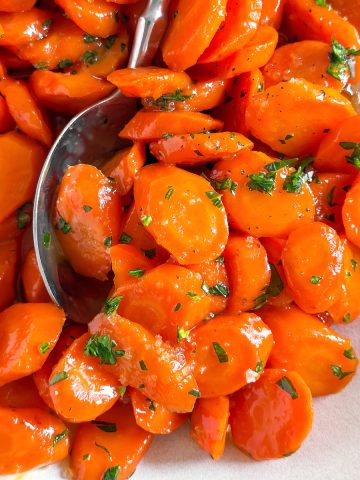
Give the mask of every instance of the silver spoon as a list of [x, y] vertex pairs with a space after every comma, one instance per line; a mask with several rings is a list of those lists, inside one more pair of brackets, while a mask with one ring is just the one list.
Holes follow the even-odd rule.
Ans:
[[[54, 203], [59, 184], [67, 168], [80, 163], [99, 165], [99, 160], [103, 161], [111, 157], [114, 152], [126, 144], [118, 138], [118, 133], [136, 111], [136, 99], [123, 96], [121, 92], [117, 91], [74, 117], [63, 130], [52, 147], [45, 162], [38, 182], [34, 200], [33, 221], [33, 231], [34, 247], [40, 271], [48, 292], [54, 303], [63, 308], [68, 316], [74, 321], [85, 323], [95, 315], [104, 301], [111, 287], [111, 282], [100, 282], [94, 279], [82, 277], [74, 272], [64, 261], [56, 236], [53, 224]], [[147, 7], [139, 19], [129, 60], [128, 67], [147, 66], [151, 63], [167, 26], [167, 11], [171, 0], [149, 0]]]

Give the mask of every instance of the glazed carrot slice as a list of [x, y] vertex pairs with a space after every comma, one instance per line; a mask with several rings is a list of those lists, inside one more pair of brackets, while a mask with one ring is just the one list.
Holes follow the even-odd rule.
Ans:
[[62, 179], [56, 203], [56, 222], [58, 227], [57, 235], [65, 254], [75, 271], [83, 275], [105, 280], [111, 267], [111, 262], [109, 250], [113, 243], [116, 243], [120, 235], [122, 220], [122, 209], [121, 200], [112, 182], [94, 166], [79, 164], [68, 169]]
[[80, 325], [69, 325], [63, 329], [57, 343], [42, 367], [34, 373], [32, 377], [37, 388], [39, 394], [43, 401], [50, 409], [55, 410], [53, 402], [51, 398], [49, 382], [54, 366], [58, 363], [63, 356], [65, 352], [72, 344], [74, 340], [87, 332], [87, 327]]
[[198, 392], [197, 384], [185, 359], [182, 351], [171, 347], [159, 338], [154, 336], [137, 323], [128, 321], [114, 313], [109, 315], [99, 314], [89, 325], [90, 333], [96, 336], [92, 340], [96, 343], [100, 337], [107, 336], [116, 343], [116, 349], [125, 351], [125, 355], [115, 358], [115, 363], [111, 365], [101, 365], [118, 378], [122, 385], [129, 385], [140, 390], [145, 395], [154, 401], [158, 402], [171, 411], [184, 413], [192, 411]]
[[4, 34], [0, 41], [0, 46], [20, 47], [32, 41], [40, 40], [47, 36], [50, 26], [48, 21], [52, 14], [49, 11], [35, 8], [31, 9], [31, 10], [19, 13], [0, 13], [0, 24], [3, 28]]
[[310, 155], [316, 153], [319, 142], [323, 139], [329, 129], [333, 129], [340, 122], [352, 116], [355, 112], [349, 101], [334, 89], [325, 87], [320, 88], [303, 79], [292, 79], [287, 82], [271, 86], [261, 93], [251, 97], [246, 114], [247, 125], [253, 135], [276, 151], [292, 156]]
[[222, 60], [194, 67], [189, 72], [192, 77], [198, 80], [219, 79], [226, 79], [233, 78], [242, 73], [248, 72], [261, 67], [268, 63], [274, 52], [278, 41], [278, 33], [273, 27], [265, 26], [261, 26], [257, 31], [254, 37], [243, 47], [237, 52]]
[[49, 413], [45, 410], [36, 408], [22, 408], [14, 409], [1, 407], [0, 410], [0, 446], [1, 450], [0, 459], [0, 474], [11, 474], [20, 473], [31, 469], [35, 467], [43, 466], [63, 460], [68, 455], [69, 449], [69, 432], [64, 423]]
[[137, 282], [138, 279], [154, 266], [154, 262], [145, 256], [144, 253], [132, 245], [126, 244], [119, 244], [110, 248], [110, 253], [112, 265], [112, 269], [114, 273], [114, 288], [116, 289], [125, 284]]
[[339, 232], [343, 231], [342, 212], [342, 208], [346, 194], [355, 179], [355, 175], [336, 173], [317, 173], [315, 180], [311, 184], [311, 189], [314, 196], [316, 205], [315, 220], [321, 222], [325, 223]]
[[0, 407], [21, 408], [46, 408], [46, 406], [40, 397], [32, 376], [28, 376], [7, 384], [0, 387]]
[[236, 446], [258, 460], [280, 458], [291, 454], [299, 448], [312, 428], [313, 412], [311, 392], [299, 374], [293, 371], [276, 369], [267, 369], [257, 382], [249, 385], [235, 393], [230, 400], [230, 423], [233, 441]]
[[3, 97], [0, 97], [0, 133], [4, 133], [8, 132], [13, 129], [14, 129], [15, 125], [15, 124], [14, 120], [9, 111], [9, 109], [5, 100]]
[[[260, 152], [243, 150], [236, 159], [229, 159], [216, 163], [211, 174], [212, 183], [221, 194], [230, 223], [234, 228], [256, 237], [266, 236], [285, 237], [297, 226], [311, 222], [314, 218], [315, 208], [314, 199], [307, 183], [303, 182], [300, 189], [294, 189], [284, 190], [284, 180], [293, 173], [293, 169], [274, 162], [272, 158]], [[272, 168], [277, 170], [271, 173]]]
[[359, 249], [349, 242], [346, 237], [342, 237], [342, 241], [344, 246], [344, 259], [342, 275], [342, 286], [340, 295], [338, 299], [328, 310], [332, 320], [338, 323], [349, 323], [355, 320], [360, 313], [360, 301], [358, 291], [359, 293], [360, 279], [360, 269], [358, 266], [360, 263], [360, 253]]
[[253, 149], [253, 142], [241, 134], [232, 132], [227, 132], [211, 133], [205, 132], [196, 134], [191, 133], [186, 135], [173, 135], [154, 142], [150, 144], [150, 152], [160, 161], [166, 164], [194, 165], [205, 164], [212, 160], [231, 157], [244, 149]]
[[51, 146], [53, 139], [53, 135], [48, 121], [44, 113], [40, 108], [37, 103], [27, 84], [23, 81], [15, 80], [9, 78], [1, 81], [0, 87], [0, 91], [5, 98], [10, 112], [18, 127], [25, 133], [31, 137], [49, 147]]
[[261, 16], [259, 24], [264, 25], [272, 26], [274, 28], [278, 30], [280, 26], [282, 21], [283, 13], [285, 2], [285, 0], [262, 0], [262, 7]]
[[348, 0], [332, 0], [331, 4], [334, 9], [339, 12], [342, 17], [346, 17], [351, 23], [351, 24], [355, 26], [358, 31], [360, 30], [360, 19], [359, 10], [355, 8], [356, 9], [350, 8], [352, 7], [352, 3]]
[[[1, 172], [0, 181], [0, 222], [17, 209], [33, 198], [38, 178], [45, 156], [45, 151], [36, 141], [19, 132], [13, 131], [0, 135], [0, 149], [1, 153], [0, 162], [0, 168]], [[15, 189], [13, 183], [8, 179], [14, 179], [16, 178], [17, 186]]]
[[226, 306], [229, 293], [228, 279], [223, 256], [220, 256], [214, 260], [209, 261], [198, 264], [186, 265], [192, 271], [200, 274], [204, 282], [203, 289], [210, 296], [211, 304], [211, 313], [217, 313], [222, 312]]
[[287, 282], [296, 303], [307, 313], [319, 313], [325, 311], [336, 301], [340, 294], [341, 282], [341, 273], [343, 262], [343, 245], [335, 230], [324, 223], [316, 222], [301, 226], [291, 232], [285, 245], [282, 255], [282, 261]]
[[169, 251], [180, 264], [200, 263], [217, 258], [225, 248], [228, 236], [228, 227], [225, 212], [219, 197], [206, 180], [199, 176], [185, 171], [173, 166], [159, 165], [149, 165], [141, 170], [134, 189], [136, 209], [141, 221], [158, 243]]
[[130, 139], [134, 141], [150, 141], [158, 139], [165, 135], [174, 135], [200, 132], [202, 131], [217, 130], [222, 128], [223, 122], [219, 120], [214, 119], [210, 116], [202, 113], [181, 111], [171, 112], [155, 112], [140, 110], [135, 115], [125, 126], [118, 135], [122, 137]]
[[172, 18], [162, 45], [162, 52], [164, 61], [170, 69], [177, 71], [185, 70], [195, 64], [201, 55], [209, 45], [221, 24], [225, 20], [227, 0], [200, 0], [191, 4], [186, 0], [180, 0], [177, 6], [177, 14]]
[[43, 105], [57, 112], [62, 112], [72, 114], [77, 113], [110, 94], [113, 89], [112, 85], [103, 80], [95, 78], [85, 72], [79, 73], [75, 75], [39, 70], [32, 73], [30, 77], [30, 85], [35, 95]]
[[131, 388], [130, 395], [133, 411], [137, 425], [146, 431], [155, 434], [168, 434], [174, 431], [182, 425], [186, 420], [188, 416], [186, 414], [182, 414], [171, 412], [160, 404], [148, 398], [139, 391]]
[[117, 190], [121, 196], [126, 195], [131, 190], [136, 176], [144, 165], [146, 160], [145, 147], [143, 143], [139, 142], [135, 142], [132, 146], [118, 152], [107, 162], [102, 166], [101, 170], [106, 176], [114, 179]]
[[16, 294], [15, 284], [16, 280], [17, 266], [19, 258], [19, 245], [16, 239], [9, 240], [0, 242], [0, 287], [1, 291], [0, 304], [0, 311], [4, 310], [7, 307], [14, 301]]
[[328, 74], [327, 72], [330, 62], [329, 54], [331, 53], [331, 48], [328, 43], [312, 40], [306, 40], [282, 46], [276, 50], [267, 65], [263, 68], [263, 72], [266, 88], [281, 82], [288, 81], [292, 78], [302, 78], [315, 84], [334, 88], [340, 91], [346, 86], [350, 76], [348, 72], [341, 76], [341, 81]]
[[262, 0], [247, 0], [240, 2], [237, 0], [228, 0], [226, 8], [226, 17], [224, 25], [217, 31], [209, 46], [201, 56], [197, 63], [206, 63], [219, 61], [235, 52], [239, 50], [249, 41], [255, 36], [261, 16], [262, 6]]
[[165, 68], [155, 67], [151, 66], [149, 67], [127, 68], [121, 70], [117, 70], [113, 72], [108, 76], [108, 80], [121, 90], [125, 96], [142, 98], [149, 97], [156, 99], [160, 97], [164, 94], [178, 90], [183, 90], [190, 86], [191, 80], [187, 74], [182, 72], [175, 72]]
[[245, 122], [245, 114], [250, 97], [262, 91], [264, 87], [263, 75], [259, 69], [256, 69], [251, 72], [242, 74], [234, 79], [233, 85], [228, 95], [228, 101], [217, 108], [212, 112], [215, 117], [224, 121], [224, 130], [235, 132], [239, 132], [246, 136], [250, 134]]
[[271, 329], [274, 336], [274, 345], [267, 365], [274, 368], [286, 368], [296, 371], [304, 380], [311, 390], [313, 395], [323, 395], [335, 393], [344, 388], [351, 380], [358, 364], [355, 353], [351, 345], [350, 341], [322, 323], [317, 318], [305, 313], [295, 306], [285, 308], [267, 307], [261, 310], [261, 316]]
[[357, 173], [360, 168], [360, 163], [357, 159], [356, 149], [358, 149], [360, 144], [360, 115], [354, 115], [336, 125], [331, 131], [326, 134], [320, 143], [315, 157], [314, 164], [315, 168], [320, 171], [325, 172], [352, 173]]
[[93, 420], [111, 408], [116, 402], [120, 396], [119, 390], [120, 384], [113, 375], [103, 370], [99, 364], [97, 359], [88, 354], [87, 346], [90, 338], [90, 334], [84, 334], [73, 342], [62, 358], [55, 366], [50, 376], [49, 384], [50, 386], [50, 395], [56, 412], [63, 418], [70, 422], [79, 423]]
[[0, 386], [28, 375], [39, 369], [45, 362], [49, 354], [54, 347], [59, 336], [65, 320], [65, 316], [63, 310], [51, 304], [16, 304], [3, 311], [0, 315], [0, 324], [1, 334], [0, 338], [1, 346]]
[[0, 78], [4, 78], [6, 74], [6, 69], [11, 70], [19, 70], [19, 69], [31, 67], [32, 66], [28, 62], [21, 59], [14, 53], [4, 47], [0, 47], [0, 63], [1, 61], [0, 70]]
[[104, 0], [95, 0], [89, 3], [89, 0], [55, 0], [55, 3], [61, 7], [72, 21], [78, 25], [82, 30], [93, 36], [108, 37], [117, 33], [120, 14], [116, 5], [109, 3]]
[[226, 313], [237, 314], [243, 311], [251, 310], [256, 307], [270, 282], [270, 278], [271, 274], [266, 252], [259, 240], [254, 237], [240, 234], [231, 234], [228, 242], [223, 254], [230, 287], [230, 293], [227, 304]]
[[129, 478], [134, 472], [137, 465], [150, 446], [153, 436], [139, 427], [135, 422], [130, 406], [118, 404], [95, 421], [96, 422], [82, 424], [77, 431], [71, 455], [71, 466], [78, 480], [85, 480], [114, 479], [121, 480]]
[[194, 362], [194, 373], [202, 398], [215, 397], [232, 393], [250, 382], [254, 382], [261, 374], [270, 353], [273, 342], [271, 332], [258, 316], [252, 313], [243, 313], [235, 316], [229, 315], [220, 315], [201, 325], [191, 332], [189, 339], [191, 351], [189, 356]]
[[342, 211], [342, 216], [345, 230], [348, 240], [358, 247], [360, 247], [360, 212], [358, 207], [359, 203], [360, 195], [360, 179], [359, 175], [358, 175], [354, 184], [351, 189], [347, 192], [345, 200]]
[[218, 460], [222, 456], [225, 446], [226, 435], [229, 415], [229, 398], [224, 396], [219, 397], [199, 399], [196, 403], [194, 410], [191, 416], [191, 428], [190, 435], [202, 449], [209, 453], [214, 460]]
[[37, 0], [1, 0], [0, 3], [0, 11], [3, 12], [22, 12], [28, 10], [29, 10], [35, 5], [36, 1]]
[[32, 247], [27, 254], [24, 260], [21, 271], [21, 276], [24, 293], [26, 301], [32, 303], [45, 303], [50, 301], [50, 298], [48, 294], [40, 273], [36, 258], [34, 249]]
[[174, 343], [181, 340], [181, 332], [186, 332], [193, 327], [208, 317], [212, 310], [211, 300], [205, 288], [200, 274], [193, 272], [182, 266], [163, 264], [147, 272], [138, 268], [128, 271], [128, 276], [135, 275], [140, 277], [137, 282], [129, 282], [121, 285], [116, 291], [116, 296], [120, 296], [122, 299], [117, 312], [124, 317], [141, 325], [155, 335], [160, 334], [164, 340], [168, 340]]

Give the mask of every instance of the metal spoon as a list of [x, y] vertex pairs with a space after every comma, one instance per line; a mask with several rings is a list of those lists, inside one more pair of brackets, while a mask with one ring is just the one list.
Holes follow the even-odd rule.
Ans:
[[[63, 307], [68, 317], [77, 322], [86, 323], [98, 312], [111, 287], [111, 282], [100, 282], [94, 279], [82, 277], [74, 272], [64, 260], [55, 233], [53, 223], [54, 202], [59, 184], [67, 168], [80, 163], [96, 165], [111, 157], [114, 152], [126, 144], [118, 138], [118, 133], [125, 124], [136, 112], [136, 99], [127, 98], [117, 91], [111, 95], [77, 115], [69, 122], [57, 139], [49, 153], [40, 175], [34, 199], [33, 228], [34, 247], [40, 271], [50, 297], [57, 305]], [[171, 0], [149, 0], [146, 10], [139, 18], [128, 66], [132, 68], [149, 65], [155, 54], [165, 30], [167, 22], [167, 11]]]

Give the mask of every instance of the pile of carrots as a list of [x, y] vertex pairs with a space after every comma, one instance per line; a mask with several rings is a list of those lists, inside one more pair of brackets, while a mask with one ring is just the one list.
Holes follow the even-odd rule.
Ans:
[[[222, 456], [229, 427], [234, 445], [257, 460], [280, 458], [296, 452], [311, 430], [313, 416], [312, 397], [337, 393], [352, 380], [359, 362], [349, 340], [332, 329], [332, 323], [347, 325], [360, 315], [360, 117], [355, 110], [360, 70], [360, 3], [341, 0], [172, 0], [166, 34], [152, 66], [128, 70], [125, 66], [138, 17], [146, 5], [146, 0], [0, 0], [0, 474], [16, 473], [69, 458], [76, 480], [118, 480], [130, 477], [156, 435], [169, 434], [189, 420], [192, 439], [216, 461]], [[139, 110], [118, 134], [130, 143], [100, 168], [82, 163], [67, 169], [59, 187], [53, 219], [57, 238], [68, 262], [78, 274], [104, 281], [113, 278], [113, 288], [101, 311], [88, 325], [74, 324], [49, 298], [39, 272], [31, 237], [32, 201], [39, 173], [53, 140], [69, 117], [118, 88], [126, 96], [139, 98]], [[44, 245], [47, 249], [55, 239], [44, 230]]]

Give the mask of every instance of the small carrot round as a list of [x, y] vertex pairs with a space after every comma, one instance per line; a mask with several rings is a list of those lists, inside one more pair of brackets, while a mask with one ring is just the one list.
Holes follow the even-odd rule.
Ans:
[[257, 382], [246, 386], [231, 397], [230, 404], [230, 423], [233, 440], [236, 446], [256, 459], [261, 460], [284, 457], [293, 453], [299, 448], [311, 429], [313, 417], [313, 412], [311, 392], [299, 374], [292, 371], [276, 369], [267, 369]]
[[130, 395], [135, 420], [138, 426], [144, 430], [153, 434], [167, 434], [171, 433], [181, 426], [186, 420], [188, 416], [187, 414], [180, 414], [175, 412], [171, 412], [160, 404], [148, 398], [139, 391], [131, 388]]
[[54, 347], [58, 339], [65, 320], [65, 316], [63, 310], [51, 304], [19, 304], [12, 305], [0, 314], [0, 386], [28, 375], [41, 368], [51, 351]]
[[282, 254], [282, 262], [287, 282], [296, 303], [307, 313], [319, 313], [325, 311], [336, 301], [340, 294], [341, 282], [341, 273], [343, 262], [343, 246], [340, 238], [334, 229], [321, 222], [315, 222], [300, 227], [290, 233]]
[[268, 361], [268, 366], [275, 368], [285, 368], [297, 372], [305, 381], [314, 396], [332, 394], [341, 390], [351, 381], [357, 368], [358, 362], [350, 341], [322, 323], [318, 318], [305, 313], [295, 306], [291, 306], [287, 308], [266, 307], [260, 311], [260, 315], [271, 330], [274, 336], [274, 345]]
[[360, 175], [358, 175], [353, 185], [347, 193], [346, 196], [342, 211], [342, 216], [345, 230], [348, 240], [358, 247], [360, 247], [360, 213], [359, 209], [360, 193]]
[[0, 25], [2, 26], [4, 33], [0, 40], [0, 46], [16, 47], [20, 47], [32, 41], [40, 40], [48, 35], [50, 26], [47, 22], [51, 17], [51, 13], [44, 9], [33, 8], [33, 9], [24, 12], [12, 13], [0, 13]]
[[36, 408], [21, 408], [15, 409], [0, 407], [0, 474], [11, 474], [20, 473], [31, 469], [35, 467], [43, 466], [63, 460], [68, 455], [69, 449], [69, 432], [64, 423], [45, 410]]
[[75, 436], [71, 457], [71, 467], [78, 480], [90, 480], [109, 479], [125, 480], [133, 474], [137, 465], [150, 446], [154, 436], [137, 426], [130, 406], [119, 403], [110, 410], [91, 423], [85, 423], [80, 426]]
[[250, 313], [243, 313], [237, 316], [224, 315], [216, 317], [194, 329], [189, 337], [191, 350], [190, 357], [194, 362], [194, 375], [199, 386], [201, 394], [204, 398], [230, 394], [247, 384], [256, 380], [262, 372], [272, 347], [272, 333], [257, 315]]
[[0, 242], [0, 287], [1, 291], [0, 304], [0, 312], [10, 305], [15, 300], [16, 292], [16, 274], [19, 257], [19, 244], [16, 238]]
[[22, 266], [21, 275], [22, 283], [26, 300], [31, 303], [42, 303], [49, 302], [50, 299], [43, 281], [40, 273], [36, 258], [34, 248], [30, 249], [25, 258], [24, 262]]
[[158, 243], [169, 251], [180, 264], [200, 263], [217, 258], [222, 252], [225, 247], [228, 236], [228, 227], [224, 209], [220, 197], [206, 180], [197, 175], [185, 171], [173, 166], [157, 165], [151, 165], [142, 169], [136, 182], [134, 190], [136, 209], [140, 219]]
[[190, 435], [202, 449], [209, 453], [214, 460], [218, 460], [222, 456], [225, 446], [226, 434], [228, 425], [229, 411], [229, 401], [228, 397], [222, 396], [218, 397], [199, 399], [196, 403], [191, 416], [191, 428]]

